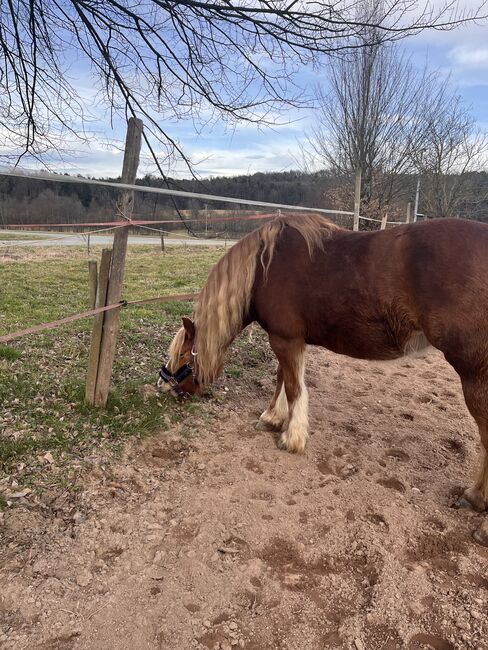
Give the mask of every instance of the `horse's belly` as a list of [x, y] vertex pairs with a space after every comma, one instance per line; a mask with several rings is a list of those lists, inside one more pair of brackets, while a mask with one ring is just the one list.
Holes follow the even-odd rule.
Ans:
[[399, 358], [405, 355], [416, 354], [429, 347], [429, 343], [422, 331], [413, 330], [398, 332], [393, 332], [387, 326], [373, 327], [365, 325], [364, 327], [348, 328], [349, 327], [330, 328], [306, 339], [307, 343], [324, 347], [336, 353], [356, 358], [374, 360], [391, 360]]

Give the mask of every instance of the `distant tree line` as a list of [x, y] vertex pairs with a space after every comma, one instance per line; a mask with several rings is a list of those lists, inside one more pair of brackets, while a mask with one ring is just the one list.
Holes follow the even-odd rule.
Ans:
[[[354, 180], [352, 176], [324, 171], [310, 173], [290, 171], [277, 173], [261, 173], [230, 177], [217, 177], [204, 180], [161, 180], [149, 175], [137, 181], [141, 185], [166, 187], [168, 183], [174, 189], [269, 202], [329, 209], [352, 210]], [[47, 224], [70, 223], [74, 225], [97, 221], [112, 221], [116, 216], [115, 208], [117, 191], [109, 188], [92, 185], [0, 176], [0, 225], [15, 224]], [[211, 235], [222, 233], [237, 234], [249, 231], [258, 225], [256, 221], [244, 221], [237, 218], [251, 214], [274, 212], [266, 208], [256, 209], [244, 205], [210, 202], [184, 197], [169, 197], [152, 193], [136, 192], [134, 218], [178, 222], [154, 226], [169, 231], [182, 229], [181, 219], [188, 221], [193, 231], [200, 234], [206, 231]], [[458, 201], [455, 216], [475, 219], [488, 222], [488, 172], [467, 172], [462, 176], [463, 194]], [[413, 202], [418, 176], [403, 174], [397, 180], [397, 195], [391, 201], [391, 219], [405, 219], [407, 201]], [[421, 182], [419, 211], [429, 217], [444, 216], [433, 211], [430, 198], [423, 194], [423, 184], [430, 189], [427, 179], [420, 177]], [[460, 175], [453, 174], [447, 177], [450, 185], [458, 185]], [[335, 220], [344, 225], [350, 225], [347, 217]], [[236, 221], [225, 221], [229, 217], [236, 218]]]

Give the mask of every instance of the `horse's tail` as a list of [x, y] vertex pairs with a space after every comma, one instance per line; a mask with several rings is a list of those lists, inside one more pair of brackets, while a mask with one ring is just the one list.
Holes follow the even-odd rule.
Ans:
[[257, 264], [260, 259], [266, 277], [273, 258], [276, 243], [284, 227], [289, 226], [300, 232], [307, 244], [310, 254], [315, 246], [321, 246], [325, 231], [337, 228], [318, 215], [306, 215], [281, 217], [269, 222], [246, 236], [233, 246], [226, 255], [222, 257], [212, 270], [199, 296], [194, 312], [196, 329], [197, 371], [198, 380], [204, 385], [213, 381], [221, 371], [225, 352], [232, 341], [240, 333], [249, 310]]

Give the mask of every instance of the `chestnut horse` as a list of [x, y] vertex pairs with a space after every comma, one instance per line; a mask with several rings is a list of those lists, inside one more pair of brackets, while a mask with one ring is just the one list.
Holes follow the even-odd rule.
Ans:
[[211, 271], [194, 308], [193, 321], [185, 318], [170, 347], [168, 367], [162, 369], [159, 383], [165, 390], [180, 393], [199, 393], [220, 374], [227, 348], [244, 327], [256, 320], [268, 334], [270, 344], [279, 362], [276, 389], [269, 406], [260, 417], [259, 427], [279, 430], [289, 421], [277, 444], [290, 452], [303, 452], [308, 434], [308, 400], [304, 377], [306, 345], [317, 345], [337, 353], [361, 359], [390, 360], [431, 345], [440, 350], [459, 375], [468, 409], [476, 421], [484, 449], [482, 467], [474, 487], [466, 490], [463, 498], [479, 511], [485, 509], [488, 499], [488, 225], [464, 220], [440, 219], [372, 232], [349, 232], [314, 214], [284, 216], [267, 223], [235, 244]]

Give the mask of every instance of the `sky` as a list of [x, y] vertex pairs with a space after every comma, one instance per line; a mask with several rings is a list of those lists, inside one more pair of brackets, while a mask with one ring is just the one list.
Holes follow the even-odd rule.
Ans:
[[[211, 176], [246, 174], [300, 169], [301, 163], [300, 144], [304, 141], [314, 121], [313, 110], [308, 108], [288, 109], [272, 128], [244, 124], [227, 127], [218, 122], [197, 132], [191, 119], [168, 123], [168, 131], [181, 145], [194, 164], [196, 173], [203, 178]], [[443, 76], [450, 76], [452, 88], [456, 89], [471, 110], [480, 127], [488, 131], [488, 24], [484, 26], [468, 25], [449, 32], [425, 31], [418, 35], [404, 39], [400, 45], [412, 58], [413, 62], [421, 68], [426, 64]], [[113, 129], [107, 128], [109, 121], [107, 116], [99, 112], [100, 122], [92, 125], [96, 140], [88, 147], [76, 145], [76, 155], [66, 155], [62, 161], [51, 164], [53, 171], [104, 177], [119, 175], [122, 164], [121, 147], [125, 128], [123, 123], [115, 121]], [[325, 73], [302, 70], [299, 81], [306, 92], [319, 82], [325, 80]], [[80, 67], [76, 81], [77, 90], [86, 97], [93, 97], [93, 87], [88, 75]], [[173, 166], [169, 173], [176, 177], [190, 176], [186, 166], [180, 163]], [[141, 173], [154, 171], [154, 166], [149, 162], [147, 153], [143, 151], [140, 168]]]

